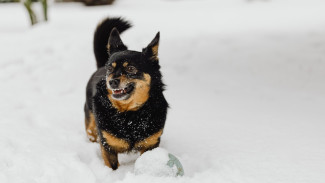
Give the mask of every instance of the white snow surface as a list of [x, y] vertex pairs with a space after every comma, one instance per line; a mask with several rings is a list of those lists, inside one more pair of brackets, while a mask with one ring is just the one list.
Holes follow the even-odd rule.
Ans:
[[170, 159], [168, 155], [168, 151], [160, 147], [159, 147], [152, 150], [146, 152], [139, 157], [136, 161], [134, 165], [134, 172], [137, 176], [138, 175], [144, 174], [157, 177], [176, 177], [177, 175], [177, 171], [178, 171], [176, 166], [169, 167], [167, 164]]
[[[49, 21], [30, 28], [26, 12], [21, 4], [0, 4], [0, 137], [0, 183], [76, 182], [81, 183], [125, 182], [146, 183], [159, 182], [186, 183], [323, 183], [325, 179], [325, 8], [325, 2], [320, 0], [270, 0], [266, 1], [224, 0], [117, 0], [113, 6], [87, 7], [80, 4], [49, 4]], [[123, 16], [135, 25], [121, 36], [130, 49], [139, 51], [149, 43], [157, 32], [161, 32], [159, 55], [166, 88], [165, 95], [170, 105], [165, 128], [160, 146], [180, 158], [185, 171], [185, 177], [160, 177], [134, 174], [134, 165], [139, 154], [123, 154], [119, 156], [121, 166], [115, 172], [105, 166], [100, 154], [99, 145], [88, 141], [84, 128], [83, 106], [85, 99], [85, 86], [90, 76], [95, 70], [95, 61], [92, 49], [93, 32], [98, 22], [106, 16]]]

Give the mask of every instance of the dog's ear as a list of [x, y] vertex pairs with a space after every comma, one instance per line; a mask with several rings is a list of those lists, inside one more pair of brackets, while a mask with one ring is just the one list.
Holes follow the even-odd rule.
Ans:
[[115, 28], [113, 28], [111, 32], [108, 40], [107, 49], [109, 55], [113, 54], [115, 52], [127, 50], [127, 48], [123, 43], [120, 37], [118, 30]]
[[142, 53], [146, 56], [150, 58], [151, 60], [158, 61], [158, 51], [160, 35], [160, 32], [158, 32], [155, 37], [147, 47], [143, 49]]

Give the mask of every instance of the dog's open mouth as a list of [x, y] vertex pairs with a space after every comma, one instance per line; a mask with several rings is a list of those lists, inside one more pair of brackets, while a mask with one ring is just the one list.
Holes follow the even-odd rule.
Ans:
[[134, 89], [134, 84], [131, 83], [129, 84], [124, 88], [113, 89], [112, 92], [113, 99], [114, 98], [120, 100], [124, 100], [128, 98], [131, 93]]

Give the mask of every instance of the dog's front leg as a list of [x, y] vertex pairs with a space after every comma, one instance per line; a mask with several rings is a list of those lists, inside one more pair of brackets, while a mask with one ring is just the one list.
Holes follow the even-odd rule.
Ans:
[[119, 164], [118, 160], [118, 156], [117, 152], [115, 152], [109, 149], [110, 148], [105, 148], [107, 144], [104, 146], [102, 143], [101, 145], [101, 151], [103, 159], [104, 159], [105, 165], [113, 169], [114, 170], [116, 170], [118, 168]]
[[140, 141], [135, 144], [135, 149], [139, 150], [141, 155], [145, 152], [149, 150], [151, 150], [157, 147], [159, 147], [160, 141], [160, 136], [162, 135], [163, 129], [161, 129], [161, 130], [154, 134]]

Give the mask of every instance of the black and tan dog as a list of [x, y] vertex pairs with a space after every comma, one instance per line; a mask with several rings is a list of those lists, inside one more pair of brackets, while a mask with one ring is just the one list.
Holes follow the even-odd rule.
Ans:
[[118, 34], [131, 27], [129, 23], [119, 18], [107, 18], [96, 29], [94, 37], [94, 50], [97, 63], [97, 70], [92, 76], [87, 84], [86, 97], [86, 101], [84, 109], [85, 113], [85, 122], [87, 134], [90, 140], [94, 142], [98, 140], [100, 144], [103, 158], [106, 165], [110, 167], [114, 170], [118, 168], [118, 153], [127, 152], [135, 150], [141, 153], [159, 146], [160, 140], [165, 123], [168, 105], [163, 94], [164, 87], [158, 59], [159, 32], [149, 45], [140, 52], [127, 50]]

